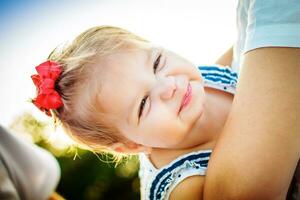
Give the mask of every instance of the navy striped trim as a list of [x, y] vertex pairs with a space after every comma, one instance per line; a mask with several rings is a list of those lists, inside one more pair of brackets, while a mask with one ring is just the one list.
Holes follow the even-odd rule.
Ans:
[[233, 77], [231, 78], [236, 78], [237, 80], [238, 76], [237, 73], [234, 72], [230, 69], [226, 67], [225, 69], [225, 67], [223, 68], [215, 66], [199, 66], [198, 68], [203, 71], [205, 70], [210, 71], [218, 71], [220, 72], [229, 74], [229, 75]]
[[210, 66], [199, 66], [198, 68], [204, 80], [204, 81], [213, 83], [225, 86], [233, 86], [234, 88], [236, 87], [238, 75], [229, 68], [228, 67]]
[[[166, 187], [168, 183], [168, 182], [172, 177], [172, 171], [173, 171], [178, 167], [182, 166], [186, 161], [193, 161], [194, 163], [206, 168], [208, 164], [209, 158], [211, 154], [211, 152], [199, 152], [199, 153], [188, 156], [179, 160], [174, 163], [169, 167], [165, 168], [160, 172], [157, 174], [151, 185], [150, 192], [150, 200], [159, 199], [162, 197], [161, 194], [162, 191], [166, 191]], [[163, 180], [162, 178], [166, 175], [167, 175]]]
[[202, 73], [202, 76], [207, 77], [217, 77], [227, 80], [231, 81], [232, 80], [236, 80], [232, 78], [232, 77], [225, 74], [210, 73]]
[[224, 80], [220, 78], [216, 77], [211, 77], [207, 76], [203, 78], [207, 79], [205, 80], [209, 80], [213, 82], [216, 82], [224, 84], [228, 84], [228, 85], [232, 82], [229, 80]]

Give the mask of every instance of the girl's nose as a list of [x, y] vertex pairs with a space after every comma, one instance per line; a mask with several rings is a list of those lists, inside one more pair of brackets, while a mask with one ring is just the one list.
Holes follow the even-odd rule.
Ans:
[[167, 100], [173, 97], [174, 93], [175, 92], [177, 87], [176, 88], [176, 84], [175, 77], [173, 76], [169, 76], [160, 80], [158, 84], [159, 90], [159, 95], [162, 100]]

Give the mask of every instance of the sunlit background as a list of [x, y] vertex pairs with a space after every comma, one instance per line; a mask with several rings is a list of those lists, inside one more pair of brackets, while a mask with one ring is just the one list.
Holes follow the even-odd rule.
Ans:
[[[35, 71], [34, 67], [44, 61], [52, 50], [58, 45], [71, 39], [86, 29], [98, 25], [113, 25], [122, 27], [140, 35], [155, 43], [179, 53], [196, 64], [211, 64], [234, 43], [235, 35], [235, 12], [237, 0], [228, 0], [224, 1], [214, 0], [116, 0], [72, 0], [50, 0], [46, 1], [32, 0], [1, 0], [0, 5], [0, 18], [1, 22], [0, 41], [0, 85], [1, 89], [0, 110], [0, 124], [20, 132], [29, 132], [34, 134], [22, 134], [33, 142], [38, 143], [44, 140], [48, 142], [47, 146], [57, 157], [61, 157], [69, 148], [70, 142], [58, 128], [56, 133], [47, 125], [52, 123], [45, 115], [36, 109], [29, 101], [36, 93], [30, 77]], [[78, 199], [100, 199], [96, 194], [110, 189], [101, 178], [102, 182], [92, 185], [90, 189], [86, 189], [83, 197]], [[123, 170], [105, 171], [115, 174], [120, 177], [132, 178], [137, 173], [130, 169], [136, 169], [137, 164], [134, 160], [130, 165], [124, 165]], [[77, 162], [72, 160], [66, 165], [64, 164], [63, 173]], [[130, 182], [138, 189], [138, 182], [134, 179]], [[60, 190], [66, 197], [65, 191]], [[63, 185], [68, 183], [64, 182], [59, 185]], [[39, 131], [40, 135], [36, 136]], [[132, 195], [129, 199], [133, 199]]]

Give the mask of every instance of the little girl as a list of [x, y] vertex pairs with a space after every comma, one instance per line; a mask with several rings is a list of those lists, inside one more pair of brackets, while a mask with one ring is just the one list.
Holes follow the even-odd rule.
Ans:
[[38, 95], [32, 102], [48, 115], [52, 115], [60, 121], [67, 132], [78, 142], [95, 151], [110, 150], [120, 153], [131, 154], [141, 153], [141, 171], [140, 169], [142, 199], [171, 199], [183, 197], [187, 199], [201, 198], [205, 173], [210, 154], [225, 122], [230, 109], [237, 80], [237, 74], [231, 71], [229, 67], [213, 66], [205, 66], [197, 67], [190, 62], [170, 51], [152, 44], [146, 40], [123, 29], [115, 27], [102, 26], [92, 28], [82, 33], [70, 44], [62, 49], [55, 49], [50, 55], [47, 61], [36, 67], [38, 74], [31, 77], [37, 87]]

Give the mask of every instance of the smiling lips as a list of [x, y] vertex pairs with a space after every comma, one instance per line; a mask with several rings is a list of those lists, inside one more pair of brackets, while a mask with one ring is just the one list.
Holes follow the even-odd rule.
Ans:
[[192, 88], [190, 84], [191, 83], [188, 83], [187, 90], [184, 96], [180, 107], [179, 112], [185, 107], [187, 106], [191, 99], [192, 95]]

